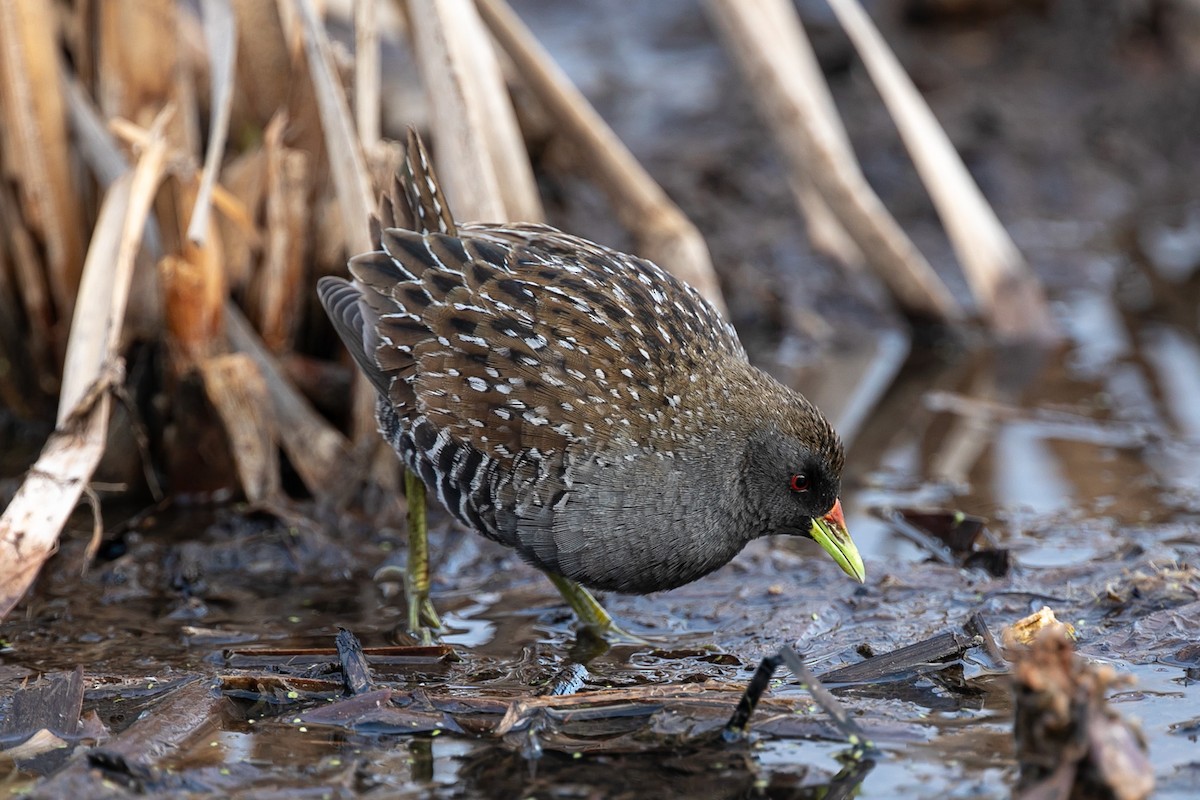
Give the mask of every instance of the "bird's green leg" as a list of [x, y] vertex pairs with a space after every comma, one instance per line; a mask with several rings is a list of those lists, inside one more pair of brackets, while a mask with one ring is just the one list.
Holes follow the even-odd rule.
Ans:
[[574, 581], [546, 571], [547, 576], [555, 586], [575, 614], [581, 624], [605, 641], [613, 643], [619, 642], [644, 643], [645, 640], [625, 631], [617, 625], [611, 616], [587, 589]]
[[408, 555], [405, 578], [405, 590], [408, 612], [408, 625], [411, 633], [420, 637], [423, 643], [432, 643], [433, 637], [431, 629], [440, 629], [441, 622], [429, 597], [430, 586], [428, 537], [426, 511], [425, 487], [418, 476], [410, 470], [404, 470], [404, 484], [407, 503], [408, 539]]

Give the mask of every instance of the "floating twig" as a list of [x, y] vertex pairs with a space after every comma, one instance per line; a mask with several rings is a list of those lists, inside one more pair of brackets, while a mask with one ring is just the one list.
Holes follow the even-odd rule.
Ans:
[[959, 658], [967, 651], [982, 644], [981, 640], [955, 631], [949, 631], [910, 645], [823, 674], [821, 678], [825, 683], [854, 684], [872, 683], [908, 673], [919, 674], [945, 669], [945, 661]]
[[874, 745], [849, 715], [841, 704], [810, 671], [801, 658], [791, 647], [785, 646], [776, 654], [764, 657], [724, 730], [727, 739], [736, 740], [745, 735], [750, 718], [779, 666], [785, 665], [809, 692], [815, 703], [825, 711], [846, 740], [852, 747], [856, 758], [877, 751]]

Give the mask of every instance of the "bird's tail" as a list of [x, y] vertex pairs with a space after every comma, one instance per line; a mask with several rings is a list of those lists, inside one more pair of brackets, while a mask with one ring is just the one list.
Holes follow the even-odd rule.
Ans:
[[378, 219], [372, 220], [372, 237], [378, 248], [382, 229], [401, 228], [422, 233], [439, 232], [452, 236], [457, 235], [456, 225], [438, 181], [430, 158], [418, 133], [410, 127], [408, 133], [407, 150], [405, 162], [395, 177], [390, 192], [381, 197]]

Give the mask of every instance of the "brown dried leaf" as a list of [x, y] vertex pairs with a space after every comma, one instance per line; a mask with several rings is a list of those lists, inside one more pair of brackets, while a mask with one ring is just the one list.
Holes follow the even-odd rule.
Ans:
[[254, 361], [244, 354], [231, 354], [207, 359], [199, 364], [206, 393], [224, 425], [242, 488], [247, 500], [253, 503], [269, 501], [280, 494], [280, 474], [275, 434], [266, 384]]
[[21, 743], [5, 750], [0, 750], [0, 762], [6, 761], [11, 762], [30, 759], [55, 749], [63, 749], [69, 747], [68, 743], [48, 730], [43, 728]]
[[1048, 630], [1053, 631], [1067, 640], [1073, 640], [1075, 636], [1075, 630], [1071, 624], [1058, 621], [1052, 609], [1044, 605], [1041, 609], [1014, 623], [1005, 629], [1002, 636], [1006, 648], [1022, 645], [1029, 645], [1044, 631]]
[[72, 179], [72, 161], [63, 96], [59, 91], [60, 69], [55, 38], [58, 27], [53, 5], [39, 0], [21, 0], [0, 4], [0, 168], [16, 185], [24, 222], [22, 226], [39, 241], [45, 252], [48, 283], [60, 319], [71, 316], [83, 264], [82, 222], [78, 201], [79, 194]]

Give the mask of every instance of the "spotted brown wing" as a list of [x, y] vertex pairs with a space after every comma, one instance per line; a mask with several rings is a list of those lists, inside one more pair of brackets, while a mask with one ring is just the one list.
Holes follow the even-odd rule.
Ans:
[[379, 318], [376, 360], [382, 369], [396, 368], [408, 358], [416, 365], [409, 379], [418, 411], [439, 429], [504, 462], [527, 450], [549, 458], [576, 440], [634, 444], [675, 423], [674, 411], [689, 382], [718, 352], [742, 354], [734, 333], [698, 295], [648, 262], [610, 251], [542, 225], [511, 228], [460, 226], [461, 237], [389, 229], [382, 238], [386, 253], [355, 258], [350, 270], [363, 285], [385, 300]]

